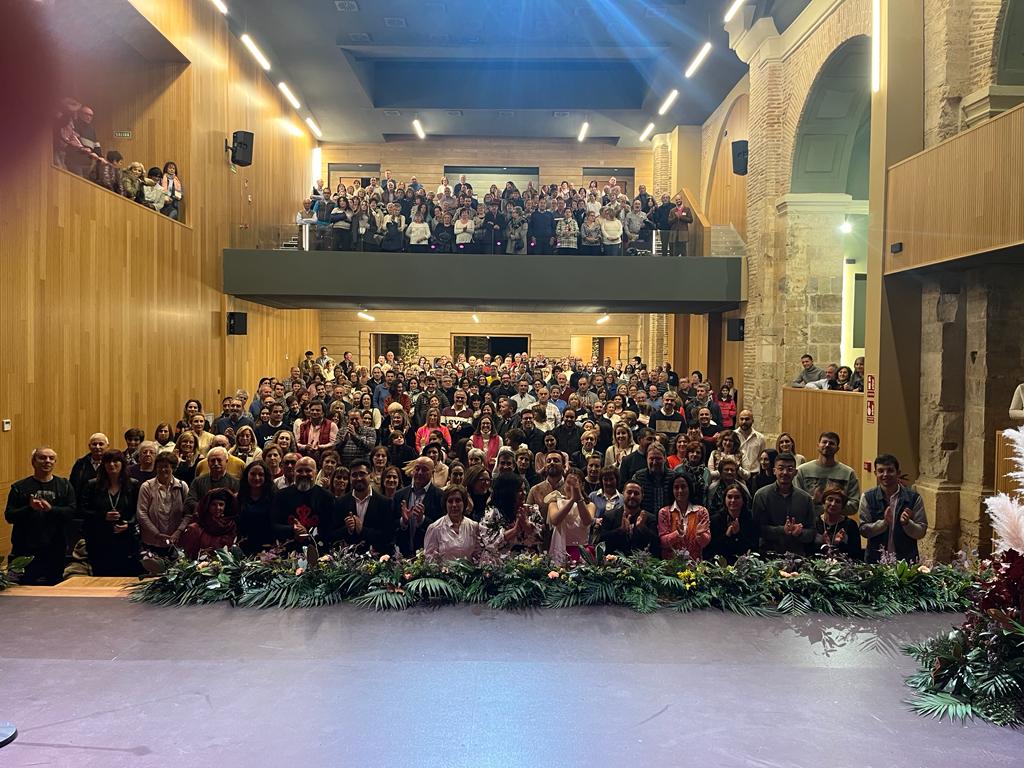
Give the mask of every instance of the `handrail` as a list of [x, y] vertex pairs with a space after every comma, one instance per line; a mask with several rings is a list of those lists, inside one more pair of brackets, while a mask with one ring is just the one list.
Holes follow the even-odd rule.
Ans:
[[684, 187], [678, 192], [683, 198], [683, 203], [692, 211], [693, 223], [689, 226], [688, 243], [687, 248], [690, 255], [707, 257], [711, 255], [710, 221], [699, 204], [697, 196], [688, 188]]

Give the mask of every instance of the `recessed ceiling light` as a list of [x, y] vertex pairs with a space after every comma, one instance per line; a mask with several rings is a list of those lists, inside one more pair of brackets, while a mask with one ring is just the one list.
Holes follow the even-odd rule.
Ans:
[[371, 38], [368, 33], [360, 32], [353, 32], [349, 34], [349, 38], [351, 42], [358, 43], [366, 43], [371, 42]]
[[318, 138], [322, 138], [322, 133], [320, 128], [312, 117], [307, 117], [305, 121], [307, 125], [310, 129]]
[[357, 0], [335, 0], [336, 9], [340, 12], [355, 12], [359, 11], [359, 6]]
[[418, 118], [412, 121], [413, 128], [420, 139], [425, 139], [426, 135], [421, 123]]
[[240, 38], [241, 41], [264, 70], [269, 71], [271, 67], [269, 62], [263, 53], [248, 34], [244, 33]]
[[655, 123], [651, 122], [646, 126], [644, 130], [639, 137], [639, 141], [643, 142], [646, 141], [655, 127]]
[[452, 117], [459, 117], [463, 116], [463, 110], [448, 110], [446, 114]]
[[385, 27], [392, 28], [406, 28], [407, 25], [405, 17], [384, 17], [383, 20]]
[[710, 53], [712, 46], [710, 42], [705, 42], [704, 44], [694, 59], [685, 72], [685, 77], [690, 78], [695, 73], [709, 53]]
[[579, 133], [577, 138], [579, 142], [584, 142], [587, 132], [589, 128], [589, 122], [585, 122], [581, 126]]
[[570, 113], [566, 111], [556, 111], [552, 113], [554, 118], [563, 118], [568, 117]]
[[390, 117], [397, 117], [401, 116], [401, 112], [398, 110], [383, 110], [383, 115]]

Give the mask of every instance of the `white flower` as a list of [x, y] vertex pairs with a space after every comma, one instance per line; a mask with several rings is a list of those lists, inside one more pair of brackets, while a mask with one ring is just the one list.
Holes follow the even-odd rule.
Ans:
[[385, 554], [379, 558], [379, 562], [383, 563], [388, 561], [391, 559], [389, 555]]

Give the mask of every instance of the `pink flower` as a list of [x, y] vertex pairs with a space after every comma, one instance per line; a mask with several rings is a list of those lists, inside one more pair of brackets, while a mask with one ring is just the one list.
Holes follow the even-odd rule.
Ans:
[[610, 554], [605, 557], [605, 561], [608, 562], [616, 562], [618, 558], [617, 557], [617, 556], [613, 554]]
[[551, 579], [555, 579], [559, 578], [559, 572], [555, 570], [553, 570], [548, 573], [548, 578]]
[[301, 576], [304, 572], [305, 569], [301, 567], [297, 567], [295, 571], [295, 575], [297, 576]]

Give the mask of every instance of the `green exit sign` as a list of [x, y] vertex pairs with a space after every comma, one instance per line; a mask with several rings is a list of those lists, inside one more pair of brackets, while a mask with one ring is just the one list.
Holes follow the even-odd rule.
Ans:
[[132, 139], [132, 130], [116, 130], [112, 132], [114, 138], [125, 139]]

